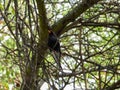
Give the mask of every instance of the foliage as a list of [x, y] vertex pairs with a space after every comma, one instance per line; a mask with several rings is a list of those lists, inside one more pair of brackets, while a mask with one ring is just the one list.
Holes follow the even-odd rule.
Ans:
[[[17, 89], [26, 90], [24, 85], [27, 84], [33, 88], [30, 90], [35, 90], [41, 87], [46, 82], [48, 86], [54, 90], [61, 89], [59, 90], [77, 89], [86, 90], [90, 89], [99, 90], [112, 90], [120, 88], [120, 39], [119, 41], [120, 35], [120, 29], [119, 31], [120, 23], [119, 10], [120, 4], [120, 0], [102, 0], [96, 4], [91, 4], [93, 0], [87, 0], [89, 1], [83, 0], [40, 0], [41, 3], [36, 0], [23, 0], [19, 1], [15, 0], [5, 0], [0, 2], [0, 11], [2, 20], [0, 22], [0, 83], [0, 90], [6, 90], [10, 89], [10, 85], [15, 86], [14, 89], [17, 90]], [[51, 54], [48, 49], [46, 42], [48, 34], [46, 29], [52, 29], [58, 36], [60, 40], [61, 44], [62, 57], [61, 58], [62, 71], [59, 70]], [[80, 5], [86, 5], [86, 7], [78, 7]], [[78, 11], [80, 12], [75, 12], [76, 10], [76, 6]], [[37, 4], [40, 3], [41, 5]]]

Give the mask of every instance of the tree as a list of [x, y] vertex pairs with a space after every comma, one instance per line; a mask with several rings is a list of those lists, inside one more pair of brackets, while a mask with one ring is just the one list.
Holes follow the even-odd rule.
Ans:
[[[119, 73], [120, 65], [120, 33], [119, 28], [120, 24], [119, 11], [119, 0], [110, 1], [104, 0], [62, 0], [64, 1], [58, 0], [23, 0], [19, 1], [15, 0], [8, 0], [4, 1], [0, 1], [0, 11], [1, 15], [4, 20], [2, 23], [1, 33], [6, 35], [3, 37], [9, 36], [9, 41], [6, 41], [6, 43], [1, 42], [2, 47], [3, 51], [8, 55], [4, 58], [10, 59], [10, 63], [14, 62], [18, 66], [20, 70], [21, 79], [21, 85], [20, 90], [39, 90], [45, 81], [53, 90], [61, 90], [65, 89], [68, 85], [72, 85], [73, 89], [77, 88], [86, 90], [90, 89], [105, 90], [111, 90], [115, 89], [120, 88], [120, 83], [119, 79], [120, 79]], [[48, 30], [50, 29], [55, 32], [60, 39], [61, 43], [62, 55], [61, 59], [62, 71], [59, 70], [51, 54], [48, 49], [47, 43], [48, 39]]]

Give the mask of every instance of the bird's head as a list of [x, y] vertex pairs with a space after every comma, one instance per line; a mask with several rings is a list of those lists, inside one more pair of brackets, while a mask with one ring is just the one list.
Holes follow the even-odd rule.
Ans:
[[51, 33], [52, 31], [53, 30], [48, 30], [48, 33]]
[[48, 32], [51, 36], [53, 34], [52, 30], [48, 30]]

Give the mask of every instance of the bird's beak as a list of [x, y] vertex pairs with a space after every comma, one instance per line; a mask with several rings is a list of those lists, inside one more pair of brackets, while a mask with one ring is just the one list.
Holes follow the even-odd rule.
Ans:
[[48, 30], [48, 33], [51, 33], [51, 30]]

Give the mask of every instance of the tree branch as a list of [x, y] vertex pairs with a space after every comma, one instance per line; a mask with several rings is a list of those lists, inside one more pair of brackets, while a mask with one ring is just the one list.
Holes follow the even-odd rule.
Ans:
[[37, 49], [38, 54], [37, 52], [38, 56], [37, 58], [38, 62], [37, 63], [41, 64], [41, 62], [44, 58], [44, 56], [46, 52], [47, 48], [48, 34], [48, 26], [47, 22], [46, 11], [45, 7], [44, 0], [36, 0], [37, 4], [37, 6], [39, 14], [39, 21], [40, 29], [38, 31], [39, 38], [38, 47], [38, 51]]
[[114, 83], [109, 87], [108, 87], [104, 90], [112, 90], [119, 89], [120, 87], [120, 80], [118, 80], [118, 81]]
[[48, 32], [47, 28], [48, 26], [47, 22], [46, 11], [45, 7], [44, 0], [36, 0], [37, 4], [37, 6], [39, 14], [39, 22], [40, 28], [39, 35], [41, 39], [42, 40], [46, 39], [47, 35], [48, 37]]
[[72, 22], [79, 16], [89, 8], [91, 7], [98, 2], [102, 0], [83, 0], [83, 2], [78, 4], [77, 6], [70, 11], [67, 13], [69, 14], [67, 14], [62, 18], [56, 22], [56, 23], [52, 25], [52, 29], [55, 31], [58, 36], [63, 33], [64, 33], [63, 28], [64, 30], [65, 26], [71, 22]]

